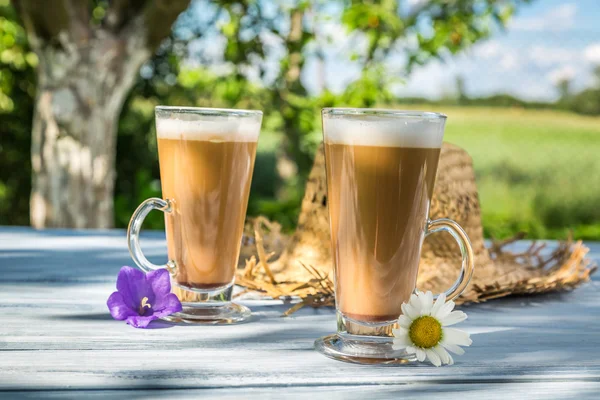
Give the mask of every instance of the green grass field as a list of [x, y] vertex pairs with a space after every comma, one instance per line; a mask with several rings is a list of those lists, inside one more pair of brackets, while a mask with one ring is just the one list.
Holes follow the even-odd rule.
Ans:
[[[441, 107], [429, 105], [416, 105], [408, 107], [404, 105], [397, 107], [442, 112], [448, 115], [445, 140], [465, 148], [473, 158], [482, 209], [485, 237], [505, 238], [521, 231], [527, 232], [529, 238], [565, 238], [571, 229], [576, 239], [600, 240], [600, 118], [583, 116], [554, 110], [531, 110], [500, 108], [456, 107]], [[296, 218], [299, 198], [286, 203], [276, 200], [263, 201], [255, 197], [249, 210], [251, 214], [265, 214], [282, 222], [287, 229], [292, 229]], [[280, 144], [280, 135], [264, 128], [259, 143], [259, 153], [275, 162], [274, 153]], [[272, 188], [276, 173], [273, 168], [257, 168], [253, 185]], [[313, 142], [321, 141], [321, 132], [314, 132]], [[271, 175], [265, 175], [269, 170]]]
[[[493, 108], [445, 108], [433, 111], [444, 112], [448, 117], [445, 140], [465, 148], [472, 156], [476, 173], [482, 207], [483, 221], [486, 236], [505, 237], [519, 231], [525, 231], [533, 238], [565, 238], [570, 228], [577, 239], [600, 240], [600, 118], [580, 116], [568, 112]], [[416, 108], [429, 109], [433, 107], [424, 106]]]

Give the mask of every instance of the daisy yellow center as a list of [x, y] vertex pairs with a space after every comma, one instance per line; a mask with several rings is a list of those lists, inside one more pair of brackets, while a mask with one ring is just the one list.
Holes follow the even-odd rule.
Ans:
[[144, 297], [141, 301], [140, 309], [140, 313], [143, 313], [145, 307], [146, 308], [151, 309], [151, 307], [152, 307], [150, 303], [148, 303], [148, 297]]
[[417, 346], [423, 348], [429, 348], [434, 347], [439, 343], [442, 338], [442, 328], [440, 322], [436, 319], [430, 316], [421, 316], [413, 321], [409, 329], [409, 336], [412, 342]]

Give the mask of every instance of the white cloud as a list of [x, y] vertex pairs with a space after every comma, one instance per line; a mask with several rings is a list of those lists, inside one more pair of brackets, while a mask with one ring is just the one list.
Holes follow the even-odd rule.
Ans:
[[407, 0], [406, 5], [408, 9], [411, 13], [426, 5], [430, 0]]
[[509, 23], [509, 29], [525, 31], [564, 31], [572, 28], [575, 24], [575, 19], [577, 12], [577, 6], [573, 3], [566, 3], [558, 6], [541, 15], [533, 17], [517, 17]]
[[590, 45], [584, 49], [584, 56], [585, 60], [593, 64], [600, 64], [600, 43], [595, 44]]
[[416, 68], [409, 78], [405, 85], [401, 85], [397, 87], [397, 94], [400, 96], [418, 96], [430, 98], [438, 98], [453, 89], [454, 84], [454, 80], [458, 72], [452, 59], [447, 63], [436, 60]]
[[539, 66], [546, 67], [578, 59], [580, 55], [578, 51], [557, 47], [541, 46], [537, 45], [530, 48], [528, 52], [529, 54], [529, 59]]
[[423, 4], [424, 3], [426, 3], [430, 0], [407, 0], [407, 5], [411, 7]]
[[520, 64], [518, 57], [515, 54], [509, 53], [507, 54], [506, 54], [501, 58], [500, 63], [501, 67], [505, 70], [514, 70], [518, 68]]
[[484, 59], [488, 59], [495, 58], [500, 55], [503, 50], [502, 46], [498, 42], [494, 40], [490, 40], [475, 46], [473, 52], [475, 56]]
[[548, 73], [547, 78], [555, 85], [564, 80], [571, 80], [575, 77], [577, 72], [575, 68], [571, 65], [567, 65], [562, 67], [555, 69]]
[[324, 21], [319, 21], [319, 34], [328, 39], [337, 46], [343, 46], [347, 43], [349, 39], [349, 35], [347, 34], [347, 30], [340, 22], [332, 20], [326, 20]]

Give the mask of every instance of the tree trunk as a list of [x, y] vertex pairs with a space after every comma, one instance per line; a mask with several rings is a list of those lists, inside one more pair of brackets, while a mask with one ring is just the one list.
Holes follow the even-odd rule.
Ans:
[[115, 174], [116, 136], [120, 111], [127, 94], [132, 87], [142, 63], [147, 60], [163, 38], [169, 34], [171, 24], [188, 5], [190, 0], [114, 0], [108, 3], [104, 20], [91, 23], [92, 2], [88, 0], [15, 0], [15, 5], [23, 20], [30, 42], [40, 61], [38, 72], [38, 89], [35, 105], [31, 151], [33, 178], [30, 211], [31, 225], [36, 228], [53, 227], [108, 228], [113, 226], [113, 193]]
[[113, 226], [113, 192], [115, 173], [116, 136], [119, 116], [124, 99], [134, 83], [137, 72], [141, 64], [150, 55], [144, 46], [136, 47], [134, 43], [129, 43], [130, 51], [119, 40], [101, 39], [82, 46], [71, 43], [63, 43], [63, 48], [48, 47], [44, 51], [38, 73], [38, 86], [33, 123], [32, 156], [33, 182], [31, 200], [31, 225], [37, 228], [48, 227], [108, 228]]
[[291, 97], [300, 97], [307, 96], [307, 92], [300, 79], [305, 60], [303, 53], [304, 41], [303, 20], [305, 11], [302, 6], [291, 11], [290, 18], [290, 30], [285, 40], [285, 47], [289, 50], [289, 54], [282, 64], [281, 69], [283, 83], [274, 100], [279, 103], [279, 107], [283, 120], [283, 127], [285, 138], [284, 147], [286, 159], [279, 164], [289, 164], [289, 160], [293, 160], [301, 176], [306, 178], [312, 165], [312, 156], [302, 147], [302, 131], [300, 127], [302, 123], [302, 108], [292, 102]]

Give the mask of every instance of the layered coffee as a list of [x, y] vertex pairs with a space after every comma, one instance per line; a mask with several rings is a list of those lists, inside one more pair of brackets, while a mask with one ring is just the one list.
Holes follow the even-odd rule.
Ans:
[[173, 211], [165, 214], [167, 242], [169, 259], [175, 261], [177, 268], [176, 282], [187, 287], [199, 289], [214, 289], [232, 284], [238, 260], [260, 126], [260, 121], [213, 121], [209, 119], [191, 121], [167, 119], [157, 121], [157, 131], [161, 181], [163, 198], [172, 201]]
[[408, 300], [415, 287], [422, 243], [425, 231], [443, 135], [438, 126], [428, 126], [426, 121], [398, 123], [375, 117], [362, 116], [357, 120], [346, 116], [344, 120], [332, 118], [324, 121], [328, 193], [332, 246], [335, 268], [335, 284], [337, 308], [345, 317], [364, 322], [381, 322], [395, 320], [401, 313], [401, 304]]

